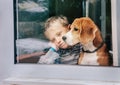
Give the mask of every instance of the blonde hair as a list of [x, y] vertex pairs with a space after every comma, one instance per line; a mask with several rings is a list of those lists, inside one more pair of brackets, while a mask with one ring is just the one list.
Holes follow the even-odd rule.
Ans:
[[47, 20], [45, 23], [44, 28], [45, 28], [44, 32], [45, 31], [49, 28], [50, 28], [50, 27], [53, 23], [58, 22], [63, 26], [64, 26], [64, 27], [69, 25], [69, 23], [67, 19], [68, 18], [62, 15], [58, 16], [55, 16], [51, 17], [48, 19]]

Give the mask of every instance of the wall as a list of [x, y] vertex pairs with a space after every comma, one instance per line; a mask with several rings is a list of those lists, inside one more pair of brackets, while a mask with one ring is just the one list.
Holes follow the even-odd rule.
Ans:
[[13, 37], [10, 36], [13, 36], [13, 6], [12, 2], [13, 4], [12, 0], [0, 0], [0, 81], [5, 78], [9, 76], [10, 75], [9, 71], [10, 72], [12, 67], [11, 67], [13, 63], [12, 56], [13, 58], [12, 54], [13, 56], [13, 48], [10, 46], [13, 46]]
[[[57, 68], [57, 66], [47, 67], [41, 66], [41, 70], [40, 67], [39, 70], [35, 70], [34, 67], [38, 67], [33, 65], [33, 67], [32, 69], [29, 65], [28, 68], [28, 69], [24, 66], [20, 66], [20, 68], [18, 69], [14, 68], [15, 64], [14, 66], [13, 54], [14, 56], [13, 43], [13, 33], [14, 35], [13, 28], [13, 0], [0, 0], [0, 81], [1, 81], [6, 78], [7, 78], [12, 75], [13, 76], [19, 75], [26, 76], [33, 76], [32, 73], [33, 71], [30, 70], [34, 69], [34, 74], [35, 72], [39, 73], [39, 75], [35, 74], [34, 77], [36, 76], [39, 77], [59, 78], [65, 78], [72, 77], [74, 79], [87, 79], [106, 80], [119, 80], [120, 78], [120, 69], [118, 68], [109, 68], [106, 70], [102, 70], [101, 68], [97, 68], [97, 69], [93, 67], [92, 68], [80, 67], [79, 68], [75, 66], [74, 67], [70, 67], [66, 68], [65, 66], [62, 67], [62, 66], [58, 69], [55, 69], [58, 71], [56, 71], [52, 68]], [[120, 13], [119, 9], [117, 9], [117, 17], [118, 21], [116, 22], [120, 22]], [[118, 35], [116, 36], [120, 36], [120, 28], [119, 30], [120, 24], [117, 24], [117, 29], [118, 29], [117, 33]], [[116, 0], [117, 4], [117, 8], [119, 8], [120, 8], [120, 0]], [[118, 38], [118, 42], [116, 43], [120, 43], [120, 38]], [[63, 71], [61, 68], [61, 67], [65, 70]], [[120, 45], [118, 47], [120, 50]], [[120, 52], [117, 53], [120, 55]], [[115, 74], [113, 76], [112, 72], [113, 73]], [[112, 77], [111, 76], [110, 74], [112, 74]], [[47, 74], [47, 75], [44, 74], [48, 73]], [[53, 73], [55, 74], [50, 74]], [[78, 76], [76, 75], [79, 74]], [[104, 74], [104, 78], [103, 76]], [[95, 72], [92, 72], [93, 71]], [[77, 73], [74, 73], [75, 72]]]

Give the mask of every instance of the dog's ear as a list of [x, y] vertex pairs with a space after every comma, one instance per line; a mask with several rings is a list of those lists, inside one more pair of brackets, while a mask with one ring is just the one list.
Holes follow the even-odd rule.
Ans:
[[89, 42], [92, 42], [94, 40], [96, 31], [97, 31], [97, 27], [93, 21], [89, 18], [82, 18], [82, 21], [80, 27], [81, 25], [80, 39], [81, 43], [85, 44]]

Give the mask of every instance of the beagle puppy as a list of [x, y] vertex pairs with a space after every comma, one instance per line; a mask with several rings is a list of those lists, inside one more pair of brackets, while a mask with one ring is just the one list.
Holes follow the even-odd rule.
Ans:
[[111, 66], [113, 64], [112, 55], [111, 57], [107, 49], [106, 45], [103, 40], [101, 33], [99, 29], [96, 25], [91, 19], [87, 17], [82, 17], [84, 18], [76, 18], [73, 22], [70, 27], [70, 31], [67, 33], [62, 37], [65, 42], [69, 45], [72, 46], [78, 43], [81, 43], [83, 46], [83, 51], [84, 52], [80, 53], [79, 61], [78, 59], [78, 64], [83, 65], [94, 65], [107, 66]]

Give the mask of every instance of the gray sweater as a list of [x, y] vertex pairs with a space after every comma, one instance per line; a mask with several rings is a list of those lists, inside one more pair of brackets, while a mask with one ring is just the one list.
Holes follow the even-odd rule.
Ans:
[[82, 50], [82, 45], [81, 44], [77, 44], [72, 47], [70, 47], [66, 49], [59, 49], [58, 51], [52, 50], [54, 49], [49, 49], [49, 50], [45, 55], [41, 56], [38, 62], [40, 64], [67, 64], [76, 65], [78, 61], [79, 56]]

